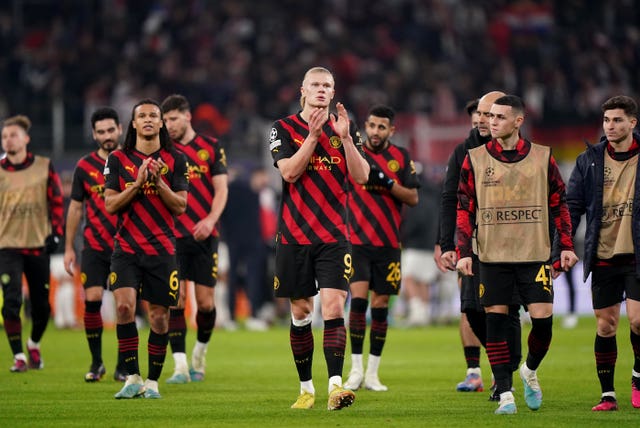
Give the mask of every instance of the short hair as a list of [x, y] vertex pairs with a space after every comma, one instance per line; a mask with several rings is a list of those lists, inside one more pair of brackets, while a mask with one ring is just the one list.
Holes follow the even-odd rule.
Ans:
[[370, 108], [368, 115], [373, 116], [389, 119], [389, 123], [393, 125], [395, 115], [395, 111], [391, 107], [384, 105], [377, 105]]
[[191, 110], [190, 105], [186, 97], [180, 94], [172, 94], [165, 98], [161, 105], [161, 109], [164, 114], [170, 111], [177, 110], [181, 112], [187, 112]]
[[17, 115], [8, 118], [4, 120], [3, 124], [3, 128], [9, 126], [15, 125], [21, 127], [27, 134], [30, 129], [32, 124], [29, 118], [25, 115]]
[[110, 107], [100, 107], [93, 112], [90, 119], [92, 128], [95, 129], [95, 125], [97, 121], [109, 119], [113, 119], [117, 126], [120, 124], [118, 114], [116, 110]]
[[468, 101], [465, 106], [465, 110], [469, 116], [472, 116], [477, 110], [479, 102], [479, 99], [474, 99], [469, 101]]
[[513, 110], [523, 115], [525, 110], [525, 105], [522, 99], [515, 95], [504, 95], [494, 101], [494, 104], [500, 105], [511, 106]]
[[603, 113], [609, 110], [618, 109], [622, 109], [627, 116], [636, 118], [638, 113], [638, 108], [637, 104], [633, 98], [626, 96], [622, 95], [618, 95], [610, 98], [603, 103], [601, 107]]

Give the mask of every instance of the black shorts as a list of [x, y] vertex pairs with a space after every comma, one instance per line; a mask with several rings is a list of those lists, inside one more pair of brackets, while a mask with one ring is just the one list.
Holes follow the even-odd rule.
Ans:
[[479, 269], [479, 260], [475, 254], [472, 258], [472, 271], [474, 275], [472, 276], [458, 275], [461, 279], [460, 293], [461, 303], [461, 313], [474, 312], [485, 312], [480, 302], [479, 295], [480, 278]]
[[398, 295], [401, 284], [401, 252], [399, 248], [385, 247], [379, 247], [368, 245], [352, 245], [352, 256], [354, 271], [350, 281], [352, 283], [360, 281], [364, 281], [369, 282], [369, 289], [374, 291], [380, 295]]
[[552, 279], [550, 271], [550, 262], [500, 264], [480, 263], [479, 267], [480, 277], [480, 286], [479, 291], [480, 301], [483, 306], [504, 305], [512, 305], [516, 297], [520, 298], [519, 303], [526, 305], [533, 303], [553, 303], [554, 296]]
[[216, 285], [218, 273], [218, 249], [219, 239], [212, 236], [202, 241], [196, 241], [192, 236], [176, 239], [176, 245], [177, 261], [180, 280], [190, 280], [197, 284], [212, 287]]
[[629, 265], [627, 266], [594, 266], [592, 273], [592, 281], [591, 285], [592, 295], [592, 303], [593, 309], [601, 309], [612, 306], [621, 302], [626, 298], [631, 300], [640, 301], [640, 281], [636, 276], [635, 265]]
[[274, 283], [274, 293], [276, 297], [286, 297], [292, 299], [308, 298], [316, 295], [319, 288], [331, 288], [348, 291], [350, 278], [353, 273], [352, 261], [349, 244], [345, 242], [338, 243], [302, 245], [277, 243], [276, 248], [276, 261]]
[[100, 251], [89, 248], [82, 249], [81, 258], [81, 283], [86, 290], [86, 288], [98, 286], [106, 289], [108, 286], [108, 281], [110, 270], [111, 258], [112, 252]]
[[137, 290], [141, 298], [151, 303], [167, 307], [176, 305], [179, 291], [179, 283], [176, 259], [175, 255], [152, 256], [126, 253], [115, 249], [111, 261], [111, 272], [109, 278], [110, 290], [114, 290], [124, 287], [130, 287]]

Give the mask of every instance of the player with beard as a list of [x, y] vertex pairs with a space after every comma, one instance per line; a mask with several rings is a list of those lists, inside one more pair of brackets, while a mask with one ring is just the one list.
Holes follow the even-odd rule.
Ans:
[[[66, 234], [64, 258], [64, 266], [69, 275], [73, 276], [77, 265], [77, 260], [74, 244], [75, 237], [84, 215], [83, 246], [81, 257], [80, 275], [85, 294], [84, 321], [85, 332], [92, 359], [89, 371], [85, 375], [85, 382], [94, 382], [100, 380], [106, 372], [102, 357], [102, 343], [103, 323], [101, 311], [103, 292], [107, 285], [117, 219], [115, 215], [111, 215], [106, 212], [104, 204], [104, 178], [103, 171], [108, 155], [117, 148], [122, 134], [122, 129], [117, 112], [111, 107], [102, 107], [93, 112], [91, 117], [92, 135], [99, 148], [79, 160], [74, 171], [69, 205], [66, 220]], [[124, 381], [126, 374], [120, 360], [113, 374], [115, 380]]]
[[[184, 96], [175, 94], [166, 98], [161, 104], [166, 128], [177, 149], [185, 155], [189, 163], [189, 195], [186, 212], [176, 218], [176, 248], [178, 261], [180, 284], [180, 293], [177, 307], [170, 309], [169, 337], [175, 364], [174, 374], [166, 381], [171, 384], [182, 384], [192, 381], [204, 380], [207, 348], [215, 325], [216, 311], [214, 296], [218, 270], [218, 253], [219, 235], [217, 224], [226, 204], [228, 196], [228, 186], [227, 163], [224, 149], [217, 139], [196, 133], [191, 124], [191, 115], [189, 102]], [[195, 285], [197, 337], [192, 353], [191, 369], [187, 366], [186, 349], [186, 323], [184, 311], [187, 281], [193, 281]]]
[[[388, 106], [376, 106], [370, 109], [365, 126], [367, 137], [364, 147], [364, 152], [371, 167], [368, 182], [363, 185], [351, 181], [353, 189], [349, 202], [352, 254], [354, 273], [350, 280], [351, 299], [349, 321], [349, 329], [352, 351], [352, 367], [345, 388], [356, 390], [363, 386], [372, 391], [385, 391], [389, 388], [379, 381], [378, 368], [388, 329], [387, 317], [390, 296], [399, 294], [401, 283], [401, 272], [400, 227], [403, 203], [414, 207], [418, 202], [418, 180], [415, 167], [406, 149], [393, 144], [390, 140], [395, 130], [394, 121], [395, 112]], [[371, 294], [370, 350], [368, 355], [366, 374], [363, 368], [363, 344], [366, 331], [366, 313], [369, 301], [369, 290]]]

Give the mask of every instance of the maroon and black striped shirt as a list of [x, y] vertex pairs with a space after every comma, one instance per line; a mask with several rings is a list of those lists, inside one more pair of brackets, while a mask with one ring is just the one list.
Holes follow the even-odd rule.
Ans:
[[[217, 139], [198, 134], [192, 141], [186, 144], [174, 142], [175, 147], [184, 154], [188, 162], [189, 186], [189, 194], [186, 212], [176, 218], [177, 238], [191, 236], [196, 223], [206, 217], [210, 212], [215, 193], [211, 179], [216, 175], [227, 174], [227, 164], [225, 152]], [[213, 236], [219, 236], [217, 224], [212, 231]]]
[[[462, 165], [458, 190], [457, 224], [458, 242], [458, 250], [461, 257], [470, 257], [472, 253], [472, 237], [476, 223], [476, 214], [477, 204], [474, 171], [469, 155], [467, 154]], [[549, 159], [548, 172], [548, 187], [549, 191], [548, 200], [549, 218], [553, 220], [560, 237], [561, 250], [573, 250], [571, 222], [568, 208], [566, 201], [565, 185], [554, 157], [551, 155]], [[514, 150], [505, 151], [499, 143], [494, 139], [486, 144], [486, 148], [490, 155], [501, 162], [509, 163], [518, 162], [527, 156], [530, 150], [531, 143], [521, 137]]]
[[105, 179], [103, 173], [105, 162], [96, 151], [85, 156], [79, 160], [74, 171], [71, 194], [71, 199], [85, 204], [85, 224], [83, 233], [84, 247], [99, 251], [108, 252], [113, 251], [113, 238], [116, 232], [117, 216], [108, 214], [105, 209], [104, 197]]
[[[305, 171], [295, 183], [289, 183], [283, 180], [277, 240], [284, 244], [293, 244], [308, 245], [318, 243], [328, 243], [343, 242], [347, 240], [347, 166], [342, 141], [333, 128], [330, 121], [327, 121]], [[270, 149], [275, 165], [281, 159], [289, 158], [299, 149], [309, 132], [308, 124], [298, 113], [276, 121], [273, 125], [270, 137]], [[362, 151], [362, 143], [355, 125], [351, 123], [350, 130], [354, 143]]]
[[[359, 185], [351, 178], [354, 191], [349, 199], [349, 203], [351, 234], [351, 242], [356, 245], [372, 245], [378, 247], [385, 247], [400, 248], [400, 234], [399, 230], [402, 216], [402, 202], [392, 196], [389, 190], [369, 184]], [[363, 145], [366, 158], [370, 164], [383, 172], [389, 177], [404, 187], [413, 188], [419, 188], [419, 183], [415, 169], [407, 150], [390, 143], [388, 147], [376, 153]]]
[[[176, 230], [175, 225], [175, 217], [163, 203], [154, 185], [148, 182], [143, 185], [138, 194], [127, 207], [118, 213], [118, 229], [115, 238], [114, 249], [120, 248], [123, 252], [150, 255], [174, 255]], [[105, 169], [105, 188], [121, 192], [135, 181], [139, 167], [146, 158], [151, 157], [156, 159], [161, 157], [168, 167], [168, 171], [160, 176], [174, 192], [183, 191], [188, 191], [188, 179], [187, 162], [185, 156], [176, 150], [169, 151], [162, 149], [150, 155], [146, 155], [134, 149], [129, 154], [121, 150], [116, 150], [109, 155]]]

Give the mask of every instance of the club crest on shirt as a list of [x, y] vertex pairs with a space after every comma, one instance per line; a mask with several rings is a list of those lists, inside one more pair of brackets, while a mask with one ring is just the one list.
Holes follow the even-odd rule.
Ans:
[[334, 148], [339, 148], [342, 146], [342, 142], [340, 138], [337, 136], [333, 136], [331, 137], [330, 138], [330, 145]]
[[390, 172], [395, 172], [399, 171], [400, 167], [400, 165], [398, 161], [394, 159], [388, 161], [387, 166]]
[[203, 161], [207, 161], [210, 157], [208, 150], [202, 149], [198, 151], [197, 154], [198, 159], [202, 160]]

